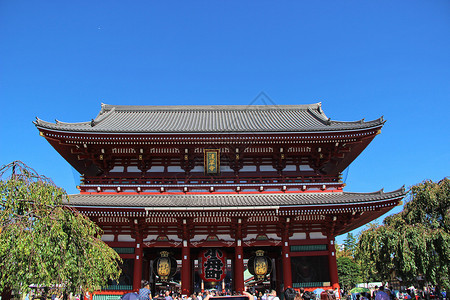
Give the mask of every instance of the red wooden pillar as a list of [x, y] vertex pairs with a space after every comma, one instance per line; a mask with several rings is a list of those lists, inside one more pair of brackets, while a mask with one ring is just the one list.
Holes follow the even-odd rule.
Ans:
[[291, 288], [292, 288], [292, 281], [291, 260], [290, 254], [289, 235], [289, 231], [288, 233], [290, 218], [286, 218], [286, 224], [282, 237], [282, 255], [283, 273], [283, 277], [284, 289]]
[[191, 268], [190, 247], [189, 243], [190, 235], [188, 224], [188, 220], [183, 218], [182, 223], [183, 231], [182, 254], [181, 278], [181, 291], [182, 295], [186, 295], [188, 298], [191, 294]]
[[336, 254], [335, 243], [334, 238], [330, 238], [332, 239], [329, 239], [329, 255], [328, 253], [329, 267], [330, 279], [333, 290], [335, 288], [340, 288], [339, 283], [337, 265], [336, 258]]
[[235, 233], [236, 243], [235, 249], [234, 272], [234, 290], [239, 293], [243, 292], [245, 288], [244, 283], [244, 259], [243, 255], [242, 234], [242, 219], [239, 218], [237, 221], [236, 234]]
[[134, 264], [133, 285], [133, 290], [137, 291], [141, 288], [142, 272], [143, 258], [142, 260], [143, 254], [142, 241], [142, 237], [141, 235], [137, 235], [136, 239], [135, 254]]
[[237, 239], [236, 242], [235, 253], [234, 274], [234, 283], [235, 291], [241, 294], [244, 290], [244, 265], [242, 239]]
[[190, 277], [191, 269], [191, 265], [190, 250], [189, 243], [187, 240], [183, 240], [182, 251], [182, 257], [181, 278], [181, 291], [182, 295], [187, 295], [187, 296], [191, 295], [191, 290], [190, 292], [191, 284], [191, 275]]

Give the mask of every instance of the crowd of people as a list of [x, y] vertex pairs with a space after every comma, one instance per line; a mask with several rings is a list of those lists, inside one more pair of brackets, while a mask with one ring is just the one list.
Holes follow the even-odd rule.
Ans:
[[446, 297], [446, 293], [440, 290], [438, 286], [433, 287], [431, 286], [426, 286], [422, 289], [418, 289], [411, 287], [403, 291], [394, 290], [387, 288], [383, 286], [375, 286], [375, 289], [370, 292], [365, 292], [353, 294], [348, 294], [346, 299], [357, 300], [428, 300], [432, 299], [441, 300], [447, 299]]
[[[446, 300], [446, 294], [440, 291], [439, 287], [426, 287], [421, 290], [410, 288], [403, 292], [395, 291], [388, 289], [383, 286], [376, 287], [371, 293], [367, 292], [348, 294], [344, 293], [341, 295], [338, 289], [323, 291], [320, 295], [303, 289], [295, 290], [290, 288], [283, 292], [283, 300], [338, 300], [342, 299], [351, 300], [430, 300], [434, 299], [439, 300]], [[182, 295], [179, 293], [168, 291], [152, 297], [148, 281], [143, 281], [143, 285], [139, 292], [138, 300], [207, 300], [214, 296], [232, 296], [238, 294], [228, 291], [211, 291], [199, 292], [188, 295]], [[249, 300], [280, 300], [275, 290], [262, 292], [263, 291], [252, 291], [243, 292], [243, 295], [249, 298]]]
[[188, 295], [182, 295], [179, 293], [170, 291], [166, 291], [157, 295], [153, 297], [150, 289], [150, 285], [148, 281], [142, 281], [142, 287], [139, 291], [138, 296], [138, 300], [207, 300], [212, 297], [217, 296], [233, 296], [242, 295], [246, 296], [251, 300], [280, 300], [275, 290], [263, 292], [244, 292], [240, 294], [236, 292], [226, 291], [219, 291], [207, 290], [203, 292], [199, 292]]

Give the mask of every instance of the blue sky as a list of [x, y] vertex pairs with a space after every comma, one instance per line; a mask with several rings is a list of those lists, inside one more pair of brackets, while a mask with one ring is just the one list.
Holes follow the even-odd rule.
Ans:
[[32, 122], [37, 117], [49, 121], [56, 119], [69, 122], [87, 121], [95, 117], [100, 109], [100, 103], [137, 105], [222, 104], [250, 104], [260, 92], [265, 92], [274, 104], [302, 104], [322, 102], [324, 111], [331, 119], [345, 121], [375, 119], [383, 115], [387, 122], [381, 133], [355, 161], [348, 170], [346, 191], [371, 192], [383, 188], [388, 191], [417, 183], [425, 179], [439, 180], [449, 175], [450, 41], [450, 0], [419, 1], [369, 1], [73, 1], [38, 1], [2, 0], [0, 4], [0, 93], [2, 124], [0, 128], [0, 165], [19, 159], [51, 178], [70, 193], [76, 193], [77, 176], [69, 166], [38, 133]]

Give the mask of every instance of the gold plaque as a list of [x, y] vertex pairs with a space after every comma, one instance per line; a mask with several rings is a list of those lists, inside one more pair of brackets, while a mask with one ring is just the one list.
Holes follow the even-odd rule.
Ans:
[[204, 164], [205, 174], [209, 174], [213, 175], [215, 174], [219, 174], [220, 170], [220, 149], [204, 149]]

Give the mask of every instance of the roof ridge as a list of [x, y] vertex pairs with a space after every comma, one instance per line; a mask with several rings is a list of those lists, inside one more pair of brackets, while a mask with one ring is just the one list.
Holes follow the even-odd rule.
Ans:
[[310, 108], [307, 109], [308, 112], [317, 120], [325, 125], [330, 125], [330, 123], [331, 119], [326, 116], [321, 107], [321, 103], [319, 101], [319, 105], [316, 110], [316, 111]]
[[359, 120], [353, 121], [342, 121], [332, 120], [331, 123], [334, 124], [372, 124], [370, 123], [379, 124], [383, 124], [387, 121], [385, 119], [384, 121], [384, 116], [382, 116], [378, 118], [373, 120], [367, 121], [365, 121], [365, 118]]
[[288, 105], [242, 105], [110, 105], [102, 103], [102, 108], [100, 114], [102, 114], [113, 109], [117, 111], [136, 111], [140, 110], [153, 111], [197, 111], [201, 110], [208, 111], [231, 111], [254, 110], [297, 110], [318, 109], [321, 105], [320, 101], [319, 103], [306, 104]]
[[344, 192], [344, 194], [363, 195], [380, 195], [380, 194], [384, 195], [388, 195], [400, 193], [404, 194], [406, 193], [405, 188], [404, 186], [401, 187], [395, 190], [387, 192], [384, 191], [384, 188], [381, 189], [377, 191], [367, 193], [361, 192]]
[[38, 126], [42, 126], [45, 125], [49, 126], [60, 125], [72, 125], [70, 126], [77, 125], [85, 125], [90, 123], [89, 121], [87, 122], [66, 122], [55, 119], [55, 123], [50, 122], [40, 119], [37, 117], [36, 116], [36, 121], [33, 121], [34, 124]]
[[96, 117], [96, 118], [91, 121], [91, 125], [92, 127], [98, 124], [104, 120], [112, 114], [114, 113], [115, 109], [115, 107], [107, 111], [104, 111], [103, 108], [103, 102], [102, 105], [102, 109]]

